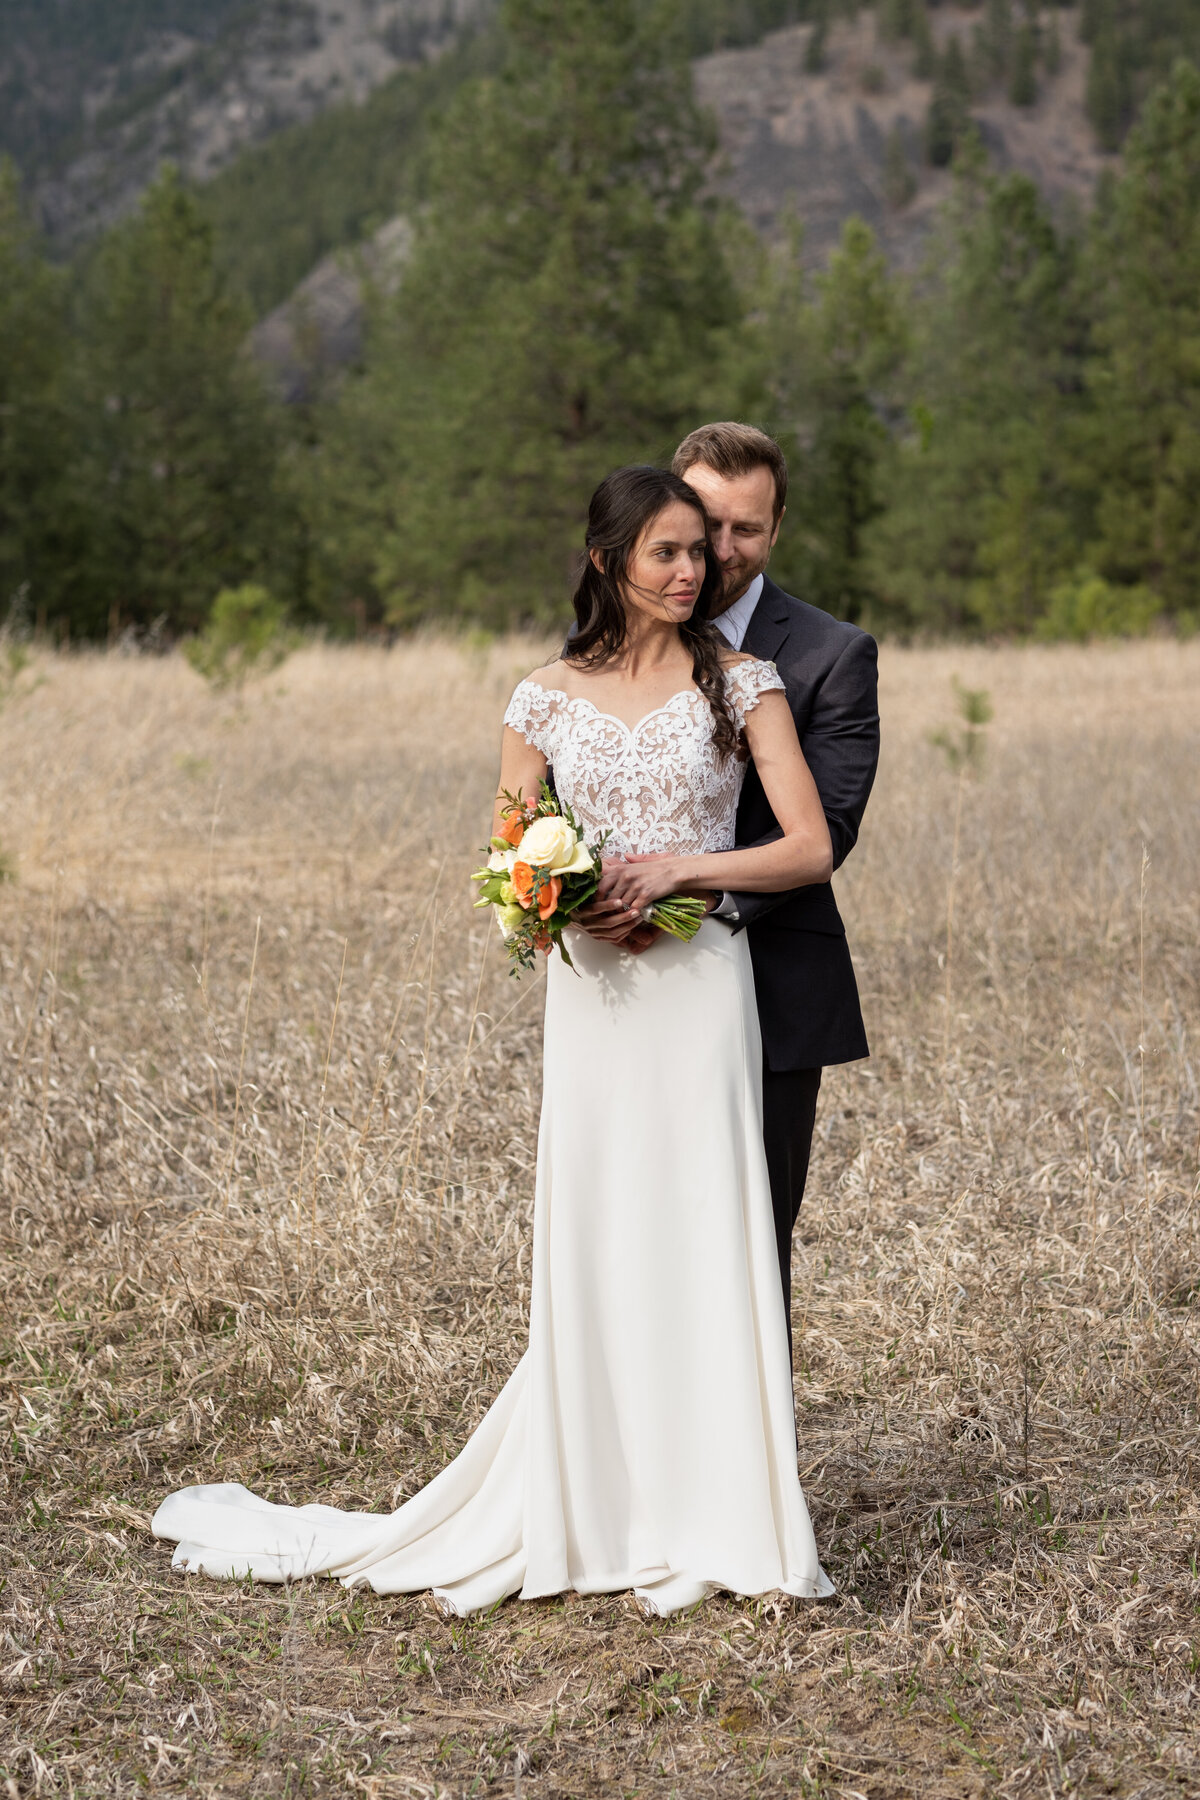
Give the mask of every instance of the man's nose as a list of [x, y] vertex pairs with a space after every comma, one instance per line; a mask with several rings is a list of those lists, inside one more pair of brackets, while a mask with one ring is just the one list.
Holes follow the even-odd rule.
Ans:
[[732, 531], [728, 528], [717, 528], [713, 534], [712, 541], [713, 549], [719, 562], [725, 564], [733, 560], [733, 550]]

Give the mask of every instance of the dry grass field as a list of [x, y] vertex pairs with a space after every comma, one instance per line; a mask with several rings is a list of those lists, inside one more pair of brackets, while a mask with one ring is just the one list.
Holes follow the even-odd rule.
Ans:
[[[4, 1531], [0, 1554], [0, 1790], [6, 1795], [552, 1796], [1175, 1797], [1200, 1793], [1200, 1220], [1197, 1209], [1200, 643], [1081, 649], [885, 649], [881, 676], [886, 752], [860, 847], [839, 879], [876, 1054], [826, 1078], [811, 1185], [795, 1247], [796, 1388], [801, 1465], [824, 1558], [841, 1591], [829, 1604], [714, 1598], [689, 1616], [647, 1625], [619, 1597], [505, 1605], [479, 1621], [442, 1624], [424, 1597], [379, 1598], [324, 1582], [255, 1589], [175, 1577], [146, 1523], [167, 1488], [236, 1478], [275, 1498], [391, 1509], [460, 1446], [524, 1346], [542, 978], [512, 983], [464, 881], [485, 829], [502, 701], [538, 646], [427, 641], [390, 650], [308, 648], [237, 702], [209, 692], [178, 657], [39, 657], [0, 713], [0, 841], [13, 875], [0, 889], [3, 1037], [0, 1355]], [[995, 703], [983, 773], [960, 784], [929, 734], [954, 720], [953, 673]]]

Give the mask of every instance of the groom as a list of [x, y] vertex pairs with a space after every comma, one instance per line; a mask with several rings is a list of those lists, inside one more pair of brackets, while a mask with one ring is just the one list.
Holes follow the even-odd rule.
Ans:
[[[703, 425], [683, 440], [671, 468], [697, 491], [711, 522], [712, 541], [725, 578], [716, 625], [733, 648], [773, 662], [783, 680], [803, 751], [822, 799], [837, 869], [853, 849], [874, 779], [879, 751], [876, 644], [871, 635], [781, 590], [765, 572], [785, 510], [789, 471], [776, 441], [754, 427], [728, 422]], [[709, 907], [735, 931], [748, 931], [763, 1045], [764, 1136], [790, 1342], [791, 1236], [804, 1193], [823, 1066], [864, 1058], [869, 1054], [850, 954], [832, 888], [827, 881], [782, 893], [712, 895]], [[751, 846], [782, 835], [752, 764], [746, 776], [737, 817], [737, 847]], [[597, 936], [607, 935], [595, 908], [586, 925]]]

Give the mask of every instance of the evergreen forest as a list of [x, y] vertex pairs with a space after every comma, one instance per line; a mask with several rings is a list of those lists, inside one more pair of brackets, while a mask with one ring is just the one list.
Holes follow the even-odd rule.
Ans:
[[[68, 641], [133, 632], [169, 639], [202, 628], [221, 589], [259, 583], [299, 623], [342, 633], [454, 620], [489, 629], [564, 618], [589, 491], [618, 462], [667, 460], [678, 438], [707, 417], [750, 418], [781, 438], [792, 465], [792, 494], [772, 573], [796, 594], [880, 632], [1081, 638], [1200, 626], [1200, 0], [1083, 0], [1088, 116], [1101, 146], [1122, 152], [1083, 215], [1054, 216], [1029, 178], [992, 171], [971, 117], [972, 83], [1002, 81], [1015, 104], [1030, 104], [1054, 50], [1057, 9], [985, 0], [975, 44], [934, 51], [924, 0], [880, 0], [894, 34], [933, 79], [925, 154], [953, 176], [923, 267], [904, 277], [890, 268], [866, 223], [851, 217], [830, 260], [816, 265], [798, 227], [770, 246], [711, 187], [716, 128], [693, 96], [691, 57], [808, 18], [814, 67], [833, 0], [502, 0], [493, 17], [434, 63], [397, 73], [360, 105], [339, 107], [267, 139], [199, 188], [166, 166], [133, 215], [65, 262], [40, 239], [16, 160], [0, 164], [0, 619]], [[368, 290], [364, 346], [356, 362], [285, 406], [249, 351], [250, 329], [326, 252], [352, 245], [401, 210], [414, 222], [413, 246], [398, 284]]]

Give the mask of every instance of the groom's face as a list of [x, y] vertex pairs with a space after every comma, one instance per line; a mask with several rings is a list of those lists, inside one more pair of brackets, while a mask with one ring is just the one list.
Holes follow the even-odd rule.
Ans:
[[683, 478], [701, 497], [711, 523], [713, 547], [725, 578], [721, 605], [711, 612], [724, 611], [744, 594], [756, 576], [765, 569], [783, 517], [775, 518], [775, 486], [771, 470], [763, 464], [740, 477], [725, 477], [702, 462], [686, 469]]

